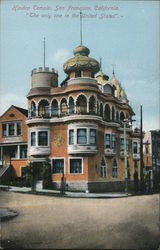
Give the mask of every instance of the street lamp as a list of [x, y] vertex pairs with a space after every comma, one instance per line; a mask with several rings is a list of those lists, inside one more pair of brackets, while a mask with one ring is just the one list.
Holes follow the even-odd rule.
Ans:
[[133, 121], [136, 121], [134, 120], [128, 119], [124, 119], [123, 121], [124, 137], [124, 171], [125, 187], [125, 193], [128, 194], [128, 176], [127, 161], [127, 144], [126, 133], [126, 129], [127, 125], [126, 127], [127, 123], [129, 125], [131, 125]]

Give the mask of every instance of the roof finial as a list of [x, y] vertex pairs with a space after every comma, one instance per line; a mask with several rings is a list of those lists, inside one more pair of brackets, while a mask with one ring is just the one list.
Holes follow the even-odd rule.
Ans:
[[114, 69], [115, 64], [112, 64], [113, 68], [113, 76], [115, 74]]
[[100, 56], [100, 69], [102, 72], [102, 58]]
[[44, 69], [45, 67], [45, 36], [44, 38]]
[[82, 12], [80, 10], [80, 45], [82, 45]]

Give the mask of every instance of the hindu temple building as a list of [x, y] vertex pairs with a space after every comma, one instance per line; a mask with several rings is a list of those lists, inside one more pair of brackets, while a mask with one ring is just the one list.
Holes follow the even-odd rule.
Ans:
[[[126, 123], [126, 134], [127, 168], [129, 181], [132, 185], [134, 172], [137, 171], [140, 175], [140, 151], [139, 147], [140, 139], [140, 135], [139, 130], [133, 130], [130, 122], [135, 114], [130, 104], [125, 91], [117, 79], [114, 70], [111, 79], [103, 72], [99, 62], [90, 56], [90, 51], [86, 46], [80, 45], [74, 49], [72, 58], [64, 62], [63, 69], [67, 76], [61, 84], [58, 83], [58, 73], [54, 68], [50, 70], [47, 66], [33, 69], [31, 73], [31, 88], [27, 96], [28, 102], [28, 112], [26, 109], [25, 114], [13, 106], [4, 114], [0, 117], [1, 129], [0, 133], [1, 163], [6, 166], [10, 164], [17, 176], [22, 176], [24, 168], [30, 161], [38, 166], [40, 172], [43, 168], [43, 163], [48, 160], [51, 165], [51, 171], [53, 186], [56, 189], [60, 188], [62, 174], [64, 174], [68, 190], [77, 190], [94, 192], [109, 191], [124, 191], [124, 120]], [[37, 175], [37, 183], [42, 181], [40, 175]], [[9, 153], [11, 148], [14, 148], [14, 153]], [[21, 153], [25, 147], [25, 154]]]

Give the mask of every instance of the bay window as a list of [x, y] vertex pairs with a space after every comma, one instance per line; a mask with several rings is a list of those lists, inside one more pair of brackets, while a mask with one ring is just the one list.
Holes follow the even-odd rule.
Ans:
[[70, 130], [69, 131], [69, 145], [73, 145], [74, 143], [74, 130], [72, 129]]
[[35, 132], [31, 132], [31, 146], [35, 146], [36, 144], [36, 133]]
[[86, 144], [87, 142], [86, 129], [77, 129], [77, 144]]
[[48, 132], [46, 131], [41, 131], [39, 132], [38, 133], [38, 145], [41, 146], [48, 146]]
[[90, 144], [96, 144], [96, 130], [94, 129], [90, 129]]

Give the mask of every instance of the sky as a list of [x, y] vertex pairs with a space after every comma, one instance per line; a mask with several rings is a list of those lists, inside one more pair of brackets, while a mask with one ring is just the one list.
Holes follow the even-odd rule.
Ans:
[[136, 114], [134, 125], [135, 127], [139, 126], [140, 116], [140, 104], [143, 108], [143, 129], [147, 131], [154, 129], [160, 129], [160, 86], [159, 81], [160, 77], [159, 72], [160, 63], [159, 38], [159, 16], [160, 8], [159, 1], [139, 1], [79, 0], [59, 0], [41, 1], [1, 0], [0, 4], [0, 28], [1, 32], [0, 63], [0, 115], [12, 105], [27, 108], [27, 100], [26, 96], [31, 87], [31, 69], [43, 66], [43, 39], [46, 38], [46, 66], [58, 70], [60, 84], [65, 77], [63, 69], [63, 65], [65, 61], [73, 56], [73, 49], [80, 45], [80, 27], [79, 14], [82, 9], [82, 37], [83, 45], [87, 46], [90, 50], [90, 56], [98, 60], [102, 57], [102, 71], [112, 78], [113, 65], [114, 63], [115, 73], [117, 78], [125, 90], [131, 106]]

